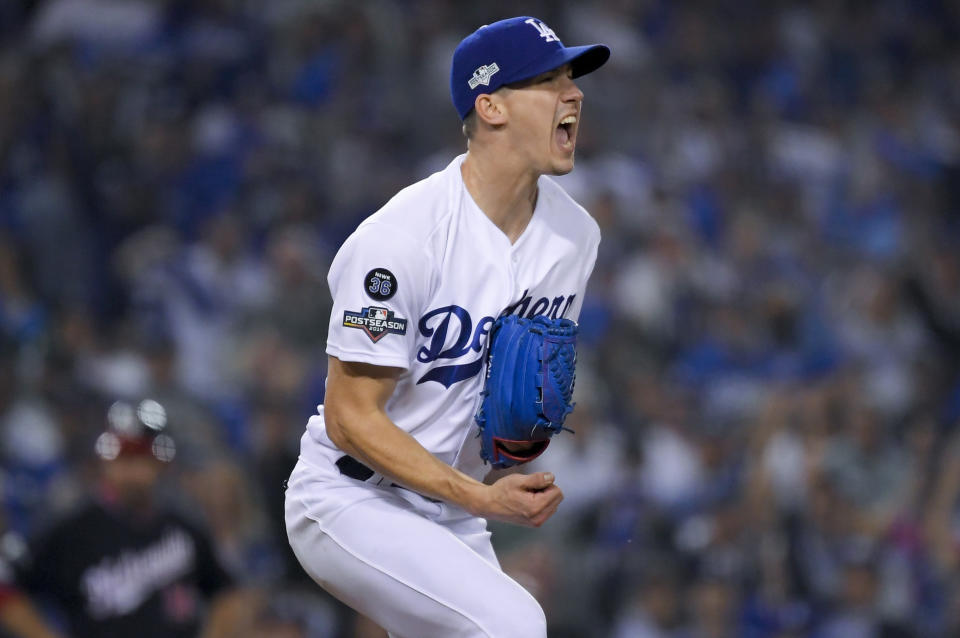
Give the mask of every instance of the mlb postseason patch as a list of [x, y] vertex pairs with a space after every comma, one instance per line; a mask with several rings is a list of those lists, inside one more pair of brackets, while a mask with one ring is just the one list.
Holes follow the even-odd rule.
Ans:
[[359, 312], [345, 311], [342, 326], [364, 330], [371, 340], [375, 343], [389, 333], [405, 335], [407, 327], [407, 320], [395, 317], [394, 312], [385, 308], [376, 306], [365, 307]]
[[396, 277], [388, 270], [384, 268], [375, 268], [367, 273], [364, 280], [364, 288], [367, 294], [372, 298], [381, 301], [389, 300], [396, 292], [398, 284]]
[[468, 85], [471, 90], [475, 90], [477, 86], [481, 85], [489, 86], [491, 77], [500, 70], [496, 62], [494, 62], [488, 65], [484, 65], [476, 69], [471, 77], [468, 81]]

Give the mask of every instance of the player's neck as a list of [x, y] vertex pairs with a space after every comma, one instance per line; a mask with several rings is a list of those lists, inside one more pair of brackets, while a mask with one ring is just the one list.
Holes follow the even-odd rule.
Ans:
[[537, 185], [538, 173], [522, 171], [490, 153], [469, 152], [460, 169], [466, 188], [483, 213], [499, 228], [506, 234], [512, 244], [518, 239], [527, 226], [532, 217], [537, 198]]

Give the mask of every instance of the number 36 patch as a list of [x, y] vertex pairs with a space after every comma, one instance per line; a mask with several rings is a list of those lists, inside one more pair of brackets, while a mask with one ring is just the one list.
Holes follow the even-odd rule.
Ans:
[[396, 277], [388, 270], [384, 268], [375, 268], [366, 274], [364, 281], [364, 288], [367, 295], [376, 300], [381, 301], [387, 300], [394, 296], [397, 290], [398, 284]]

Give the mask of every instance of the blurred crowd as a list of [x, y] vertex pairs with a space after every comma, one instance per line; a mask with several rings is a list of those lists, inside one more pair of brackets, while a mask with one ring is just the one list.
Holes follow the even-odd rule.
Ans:
[[567, 498], [556, 517], [537, 532], [493, 526], [503, 565], [544, 603], [553, 636], [628, 638], [934, 638], [960, 635], [960, 153], [960, 8], [949, 1], [801, 2], [622, 0], [457, 3], [438, 0], [17, 0], [0, 3], [0, 489], [3, 528], [28, 536], [81, 498], [93, 479], [93, 447], [111, 401], [149, 397], [164, 404], [179, 454], [164, 480], [168, 496], [203, 521], [232, 577], [265, 591], [255, 636], [327, 637], [379, 635], [309, 583], [287, 550], [282, 520], [282, 482], [292, 467], [306, 420], [323, 398], [325, 334], [331, 305], [324, 275], [342, 239], [398, 190], [443, 166], [466, 147], [448, 92], [449, 63], [455, 43], [482, 23], [521, 13], [542, 17], [568, 45], [604, 41], [614, 50], [609, 65], [578, 83], [586, 94], [576, 170], [559, 180], [599, 221], [604, 238], [583, 311], [574, 434], [560, 436], [535, 465], [555, 472]]

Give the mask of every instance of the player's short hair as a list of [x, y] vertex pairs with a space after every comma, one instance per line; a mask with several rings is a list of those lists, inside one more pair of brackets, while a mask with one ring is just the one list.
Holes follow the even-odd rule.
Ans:
[[464, 137], [468, 140], [472, 139], [477, 129], [477, 118], [476, 111], [474, 110], [467, 114], [463, 121], [462, 130]]

